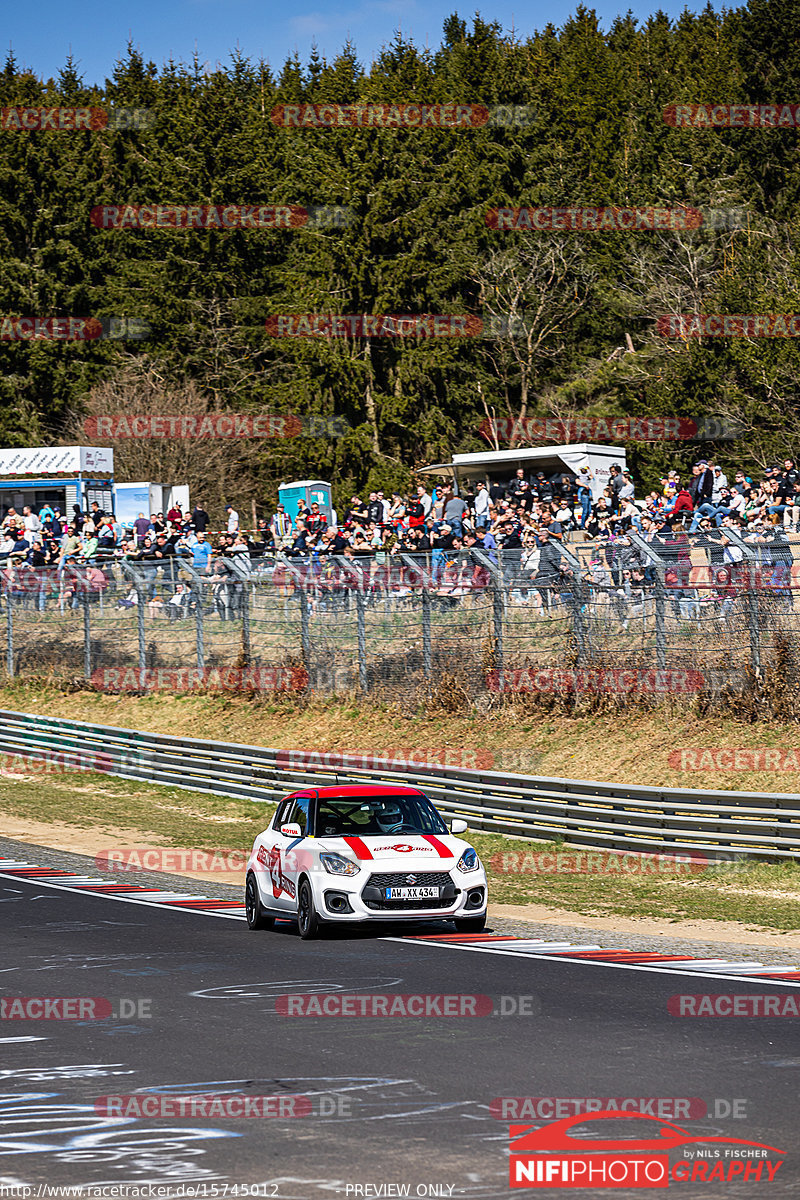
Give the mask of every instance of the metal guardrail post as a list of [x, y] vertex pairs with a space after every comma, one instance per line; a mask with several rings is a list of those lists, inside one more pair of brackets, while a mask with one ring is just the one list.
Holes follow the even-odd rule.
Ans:
[[360, 584], [356, 590], [357, 631], [358, 651], [359, 679], [362, 691], [366, 693], [368, 688], [365, 619], [365, 606], [363, 589]]
[[84, 644], [84, 676], [86, 680], [91, 680], [91, 628], [88, 591], [84, 585], [83, 598], [83, 622]]
[[14, 672], [14, 657], [13, 614], [10, 596], [7, 592], [6, 597], [6, 616], [7, 652], [6, 656], [7, 660], [7, 671], [9, 676], [13, 678]]

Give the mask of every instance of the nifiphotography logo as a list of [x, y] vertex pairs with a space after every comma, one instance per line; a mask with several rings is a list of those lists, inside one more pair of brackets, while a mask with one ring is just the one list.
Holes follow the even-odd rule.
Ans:
[[[681, 1126], [638, 1113], [607, 1110], [569, 1117], [540, 1126], [510, 1125], [510, 1187], [515, 1188], [668, 1188], [671, 1183], [772, 1182], [783, 1164], [785, 1152], [767, 1144], [732, 1137], [695, 1134]], [[627, 1122], [632, 1136], [621, 1136], [604, 1122]]]

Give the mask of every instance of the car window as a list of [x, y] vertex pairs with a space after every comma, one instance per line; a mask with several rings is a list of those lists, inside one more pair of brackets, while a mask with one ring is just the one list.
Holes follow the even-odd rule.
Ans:
[[447, 834], [447, 827], [428, 799], [423, 794], [399, 795], [374, 795], [366, 792], [362, 795], [342, 797], [326, 797], [320, 800], [315, 833], [319, 836], [380, 836], [392, 833]]
[[293, 804], [290, 813], [282, 823], [293, 824], [299, 826], [302, 835], [305, 836], [308, 828], [308, 814], [310, 799], [307, 797], [296, 799]]
[[276, 830], [280, 830], [281, 825], [287, 823], [288, 819], [287, 815], [294, 801], [289, 800], [285, 800], [279, 803], [272, 824], [272, 828]]

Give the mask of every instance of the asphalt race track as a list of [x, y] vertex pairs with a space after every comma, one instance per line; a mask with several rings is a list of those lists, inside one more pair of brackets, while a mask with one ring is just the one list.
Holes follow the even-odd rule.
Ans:
[[[779, 1147], [787, 1156], [774, 1179], [669, 1183], [683, 1197], [779, 1197], [800, 1195], [798, 1135], [798, 1017], [677, 1018], [668, 1011], [668, 998], [677, 994], [800, 995], [797, 983], [729, 978], [527, 957], [471, 947], [373, 933], [301, 942], [288, 922], [274, 932], [250, 933], [242, 921], [196, 912], [172, 911], [0, 877], [0, 1001], [16, 997], [105, 997], [116, 1015], [94, 1020], [0, 1020], [0, 1185], [166, 1186], [175, 1195], [256, 1195], [294, 1200], [341, 1196], [451, 1196], [474, 1200], [522, 1194], [508, 1185], [509, 1127], [489, 1107], [495, 1098], [697, 1098], [706, 1102], [707, 1116], [673, 1121], [695, 1134], [732, 1137]], [[308, 1096], [306, 1116], [240, 1119], [205, 1117], [100, 1117], [94, 1107], [99, 1096], [168, 1094]], [[286, 1016], [279, 1011], [281, 995], [375, 994], [489, 996], [506, 1016]], [[641, 1196], [641, 1189], [583, 1189], [580, 1195]]]

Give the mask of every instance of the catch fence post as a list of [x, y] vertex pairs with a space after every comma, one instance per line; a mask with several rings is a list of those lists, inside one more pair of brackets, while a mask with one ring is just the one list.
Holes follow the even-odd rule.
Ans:
[[6, 621], [7, 643], [7, 672], [11, 678], [14, 674], [14, 650], [13, 627], [13, 613], [10, 595], [7, 591], [5, 598], [6, 602]]
[[84, 579], [83, 586], [83, 622], [84, 644], [84, 676], [86, 680], [90, 680], [91, 676], [91, 630], [88, 589]]

